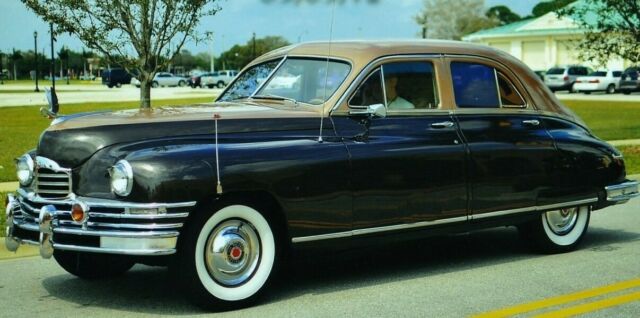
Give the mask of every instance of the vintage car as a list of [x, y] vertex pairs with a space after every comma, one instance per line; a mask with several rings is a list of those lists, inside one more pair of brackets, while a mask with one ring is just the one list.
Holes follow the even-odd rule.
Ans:
[[16, 159], [20, 189], [7, 200], [7, 249], [14, 251], [22, 243], [39, 245], [41, 256], [54, 258], [69, 273], [84, 278], [107, 277], [125, 272], [135, 263], [169, 265], [188, 298], [207, 308], [224, 309], [247, 306], [261, 294], [286, 256], [306, 248], [346, 248], [386, 240], [410, 239], [499, 226], [518, 226], [526, 241], [540, 251], [550, 253], [573, 251], [585, 235], [591, 212], [638, 196], [638, 183], [626, 179], [622, 153], [595, 136], [583, 122], [557, 100], [536, 74], [509, 54], [484, 46], [445, 41], [383, 42], [352, 41], [293, 45], [267, 53], [249, 64], [212, 104], [60, 116], [42, 133], [37, 148]]

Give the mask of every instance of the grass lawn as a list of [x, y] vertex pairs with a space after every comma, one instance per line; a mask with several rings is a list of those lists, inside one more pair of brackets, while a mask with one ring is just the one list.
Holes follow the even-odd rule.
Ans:
[[640, 174], [640, 146], [622, 146], [617, 148], [623, 153], [627, 175]]
[[[41, 132], [51, 124], [49, 120], [40, 115], [37, 107], [29, 106], [23, 106], [21, 107], [10, 107], [0, 108], [0, 182], [15, 181], [15, 168], [13, 160], [27, 151], [36, 147]], [[91, 103], [64, 105], [63, 113], [70, 114], [81, 112], [100, 110], [115, 110], [135, 108], [138, 107], [139, 102], [135, 101], [129, 102]], [[209, 96], [196, 98], [165, 100], [158, 100], [152, 101], [152, 106], [156, 107], [170, 105], [184, 105], [196, 103], [210, 102], [213, 99]]]
[[[14, 94], [19, 93], [17, 94], [26, 93], [24, 94], [30, 93], [34, 93], [34, 89], [28, 88], [30, 89], [4, 89], [0, 90], [0, 95], [3, 94]], [[87, 93], [96, 92], [102, 92], [102, 90], [82, 90], [78, 89], [66, 90], [60, 90], [56, 89], [56, 92], [65, 92], [63, 93], [70, 92], [89, 92]]]
[[600, 138], [606, 140], [640, 139], [640, 102], [615, 102], [587, 101], [567, 100], [562, 102], [583, 119], [596, 135]]

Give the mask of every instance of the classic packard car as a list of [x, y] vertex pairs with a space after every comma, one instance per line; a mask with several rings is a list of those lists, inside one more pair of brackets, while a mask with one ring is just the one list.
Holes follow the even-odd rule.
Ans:
[[7, 199], [7, 249], [14, 251], [22, 243], [39, 245], [41, 256], [54, 258], [67, 272], [86, 279], [122, 274], [135, 263], [169, 265], [192, 301], [209, 308], [227, 309], [245, 306], [258, 299], [289, 251], [313, 247], [342, 248], [354, 242], [372, 244], [374, 238], [412, 238], [501, 226], [517, 226], [528, 244], [542, 252], [553, 253], [575, 250], [588, 229], [590, 212], [627, 201], [638, 195], [638, 183], [626, 179], [622, 153], [596, 137], [580, 119], [559, 102], [534, 72], [510, 55], [484, 46], [449, 41], [349, 42], [299, 44], [272, 51], [251, 62], [212, 104], [58, 116], [41, 136], [37, 148], [16, 159], [20, 188]]

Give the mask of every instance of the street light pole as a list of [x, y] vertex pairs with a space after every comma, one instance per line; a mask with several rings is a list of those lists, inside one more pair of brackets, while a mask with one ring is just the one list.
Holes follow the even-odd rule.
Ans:
[[50, 27], [51, 45], [51, 71], [52, 89], [55, 93], [55, 62], [54, 47], [54, 43], [55, 39], [53, 31], [53, 23], [50, 23]]
[[38, 60], [37, 53], [38, 55], [37, 44], [37, 31], [34, 31], [34, 49], [35, 69], [35, 92], [39, 92], [38, 81]]

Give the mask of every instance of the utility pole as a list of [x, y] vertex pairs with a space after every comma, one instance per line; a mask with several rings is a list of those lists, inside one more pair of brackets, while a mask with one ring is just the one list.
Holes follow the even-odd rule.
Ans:
[[4, 75], [3, 68], [3, 62], [4, 52], [3, 54], [0, 50], [0, 84], [4, 84], [3, 79]]
[[35, 69], [35, 92], [39, 92], [38, 81], [38, 61], [37, 38], [37, 31], [34, 31], [34, 49]]
[[252, 49], [252, 60], [256, 58], [256, 36], [255, 32], [253, 32], [252, 39], [252, 44], [253, 42]]
[[214, 34], [212, 31], [210, 34], [210, 71], [212, 74], [215, 70], [214, 44]]
[[425, 39], [427, 38], [427, 30], [426, 26], [423, 26], [422, 31], [422, 38]]
[[55, 40], [53, 28], [53, 23], [50, 23], [51, 46], [51, 71], [52, 89], [55, 93], [55, 64], [54, 45]]

